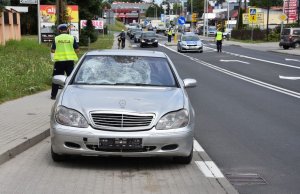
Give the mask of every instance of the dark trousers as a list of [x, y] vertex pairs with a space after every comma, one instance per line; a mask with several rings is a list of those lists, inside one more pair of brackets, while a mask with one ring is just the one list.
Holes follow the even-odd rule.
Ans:
[[[57, 61], [59, 62], [55, 62], [53, 72], [53, 76], [58, 75], [64, 75], [66, 72], [66, 74], [68, 77], [71, 73], [74, 67], [74, 61]], [[59, 86], [60, 85], [54, 84], [52, 82], [52, 86], [51, 97], [53, 97], [55, 98], [58, 92]]]
[[168, 35], [168, 42], [171, 42], [172, 35]]
[[122, 49], [126, 48], [125, 47], [125, 38], [121, 38], [122, 45]]
[[217, 46], [217, 50], [218, 52], [222, 52], [222, 40], [217, 40], [216, 44]]

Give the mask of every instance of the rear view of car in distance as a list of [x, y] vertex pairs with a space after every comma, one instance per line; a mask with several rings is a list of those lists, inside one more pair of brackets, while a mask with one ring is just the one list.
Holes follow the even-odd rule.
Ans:
[[135, 43], [139, 43], [140, 41], [141, 36], [142, 32], [143, 31], [135, 31], [134, 34], [134, 38], [133, 36], [134, 42]]
[[178, 41], [177, 46], [177, 51], [180, 52], [198, 52], [202, 53], [203, 51], [203, 44], [198, 35], [191, 33], [186, 33], [188, 34], [183, 34]]
[[153, 31], [146, 31], [142, 33], [140, 39], [140, 47], [151, 46], [158, 47], [158, 41], [156, 35], [157, 34]]
[[279, 46], [283, 46], [284, 49], [289, 49], [290, 47], [295, 48], [299, 48], [300, 46], [300, 28], [284, 28], [282, 31], [281, 35], [280, 40]]
[[51, 155], [54, 162], [64, 161], [68, 155], [100, 156], [147, 157], [168, 157], [179, 163], [187, 164], [191, 162], [193, 155], [193, 141], [195, 121], [195, 117], [193, 108], [185, 90], [196, 86], [196, 79], [181, 79], [169, 57], [163, 52], [139, 50], [94, 50], [84, 54], [68, 78], [64, 75], [54, 76], [53, 82], [60, 85], [64, 86], [52, 108], [50, 125], [51, 143]]

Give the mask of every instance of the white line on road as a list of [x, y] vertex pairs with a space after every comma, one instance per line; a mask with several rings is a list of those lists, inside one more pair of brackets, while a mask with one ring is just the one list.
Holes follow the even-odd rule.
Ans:
[[244, 61], [236, 60], [224, 60], [222, 59], [219, 61], [224, 62], [237, 62], [247, 64], [251, 64], [249, 63]]
[[[232, 55], [238, 57], [245, 58], [258, 61], [269, 63], [281, 66], [289, 67], [291, 68], [300, 69], [300, 67], [299, 66], [295, 66], [282, 63], [271, 61], [266, 60], [262, 59], [260, 59], [244, 55], [233, 53], [225, 51], [222, 52], [224, 53], [228, 53], [226, 54]], [[206, 47], [209, 49], [213, 49], [214, 48]]]
[[211, 178], [224, 178], [224, 175], [222, 173], [213, 161], [195, 161], [195, 162], [198, 167], [206, 177]]
[[268, 83], [253, 79], [252, 78], [235, 73], [219, 67], [206, 62], [190, 56], [183, 54], [184, 53], [179, 53], [172, 49], [164, 45], [161, 45], [169, 50], [178, 54], [186, 57], [198, 63], [210, 68], [226, 74], [251, 83], [262, 87], [267, 88], [271, 90], [279, 92], [290, 96], [295, 97], [300, 99], [300, 93], [283, 88], [274, 85], [268, 84]]
[[281, 79], [294, 80], [300, 80], [300, 77], [295, 77], [287, 76], [283, 76], [279, 75], [280, 80]]
[[287, 58], [284, 60], [289, 61], [293, 61], [300, 62], [300, 60], [296, 59], [291, 59]]
[[198, 152], [205, 152], [201, 145], [196, 141], [198, 140], [194, 140], [194, 150]]

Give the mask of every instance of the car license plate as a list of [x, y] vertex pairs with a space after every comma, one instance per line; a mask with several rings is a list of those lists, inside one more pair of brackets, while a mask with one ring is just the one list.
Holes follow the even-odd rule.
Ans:
[[152, 42], [148, 42], [148, 44], [152, 44]]
[[99, 138], [99, 148], [112, 149], [131, 149], [142, 148], [142, 138]]

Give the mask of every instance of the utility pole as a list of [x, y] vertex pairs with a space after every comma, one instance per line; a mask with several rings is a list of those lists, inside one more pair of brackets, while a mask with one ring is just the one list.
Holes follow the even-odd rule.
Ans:
[[269, 0], [267, 0], [267, 28], [266, 32], [267, 38], [266, 36], [267, 40], [268, 42], [269, 28], [269, 12], [270, 8], [269, 4]]
[[237, 24], [237, 28], [239, 31], [240, 28], [240, 24], [239, 26], [240, 21], [240, 17], [241, 7], [241, 0], [239, 0], [238, 13]]

